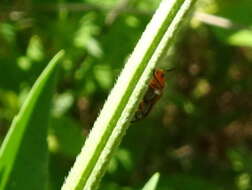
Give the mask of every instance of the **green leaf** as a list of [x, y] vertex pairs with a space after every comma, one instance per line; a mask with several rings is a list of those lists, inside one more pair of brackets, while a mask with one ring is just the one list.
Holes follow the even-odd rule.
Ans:
[[48, 182], [48, 152], [46, 139], [47, 135], [47, 130], [50, 113], [50, 107], [55, 85], [56, 77], [57, 64], [65, 52], [60, 51], [51, 61], [42, 73], [35, 83], [20, 110], [18, 114], [14, 119], [1, 147], [0, 152], [0, 190], [19, 190], [23, 189], [28, 190], [42, 190], [46, 189]]
[[230, 44], [239, 46], [243, 46], [252, 47], [252, 30], [240, 30], [235, 33], [229, 36], [228, 41]]
[[155, 190], [157, 186], [157, 184], [159, 180], [160, 174], [159, 173], [155, 173], [149, 180], [145, 185], [142, 190]]

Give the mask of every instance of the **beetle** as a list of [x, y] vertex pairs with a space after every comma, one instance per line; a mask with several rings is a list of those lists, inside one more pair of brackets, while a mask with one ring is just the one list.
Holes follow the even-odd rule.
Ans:
[[135, 122], [140, 120], [144, 118], [148, 115], [155, 104], [160, 98], [162, 96], [164, 87], [165, 87], [165, 76], [166, 72], [173, 70], [173, 68], [171, 69], [166, 70], [160, 69], [155, 69], [153, 73], [153, 76], [148, 86], [148, 88], [144, 96], [142, 101], [141, 101], [137, 110], [131, 122]]

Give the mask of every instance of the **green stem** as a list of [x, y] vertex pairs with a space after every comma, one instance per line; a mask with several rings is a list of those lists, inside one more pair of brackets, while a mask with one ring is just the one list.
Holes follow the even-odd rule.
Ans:
[[99, 116], [96, 121], [92, 130], [84, 146], [68, 176], [61, 190], [88, 190], [95, 189], [98, 185], [100, 180], [113, 153], [119, 144], [142, 97], [146, 89], [146, 85], [152, 76], [152, 72], [163, 53], [171, 46], [171, 41], [175, 38], [175, 33], [186, 15], [196, 0], [163, 0], [146, 29], [138, 43], [109, 96]]

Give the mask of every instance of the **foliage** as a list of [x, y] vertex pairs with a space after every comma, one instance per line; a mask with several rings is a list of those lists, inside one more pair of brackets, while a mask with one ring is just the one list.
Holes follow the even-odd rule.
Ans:
[[[100, 188], [108, 190], [119, 189], [127, 190], [140, 189], [153, 173], [160, 172], [160, 180], [157, 189], [200, 189], [204, 188], [215, 189], [235, 189], [244, 190], [251, 189], [251, 135], [252, 85], [251, 15], [251, 0], [199, 0], [198, 10], [225, 17], [240, 26], [225, 29], [200, 23], [195, 19], [189, 27], [183, 30], [175, 47], [168, 53], [168, 57], [162, 61], [161, 66], [165, 68], [175, 67], [177, 69], [167, 75], [167, 85], [163, 96], [146, 119], [131, 125], [120, 147], [110, 163], [109, 168]], [[22, 1], [1, 1], [0, 29], [0, 143], [4, 139], [13, 118], [18, 112], [32, 85], [54, 54], [61, 49], [65, 49], [66, 53], [59, 75], [59, 81], [53, 103], [51, 124], [49, 129], [48, 140], [50, 156], [49, 170], [50, 174], [49, 190], [60, 189], [64, 179], [67, 175], [107, 96], [124, 64], [159, 3], [159, 0], [137, 0], [127, 1], [119, 11], [115, 11], [118, 5], [116, 0], [105, 0], [101, 2], [97, 0], [76, 1], [65, 1], [65, 6], [59, 6], [57, 1]]]

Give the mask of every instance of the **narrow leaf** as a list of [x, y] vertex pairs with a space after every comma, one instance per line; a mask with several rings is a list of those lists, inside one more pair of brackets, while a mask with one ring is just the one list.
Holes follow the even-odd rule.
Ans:
[[159, 173], [155, 173], [149, 180], [145, 185], [142, 190], [155, 190], [157, 186], [159, 179], [160, 176]]
[[48, 170], [48, 157], [47, 142], [46, 142], [48, 122], [50, 114], [50, 108], [52, 96], [54, 91], [57, 66], [64, 53], [63, 51], [60, 51], [50, 62], [35, 83], [17, 115], [14, 119], [1, 147], [0, 152], [0, 190], [19, 190], [23, 189], [28, 190], [45, 190], [47, 186]]

